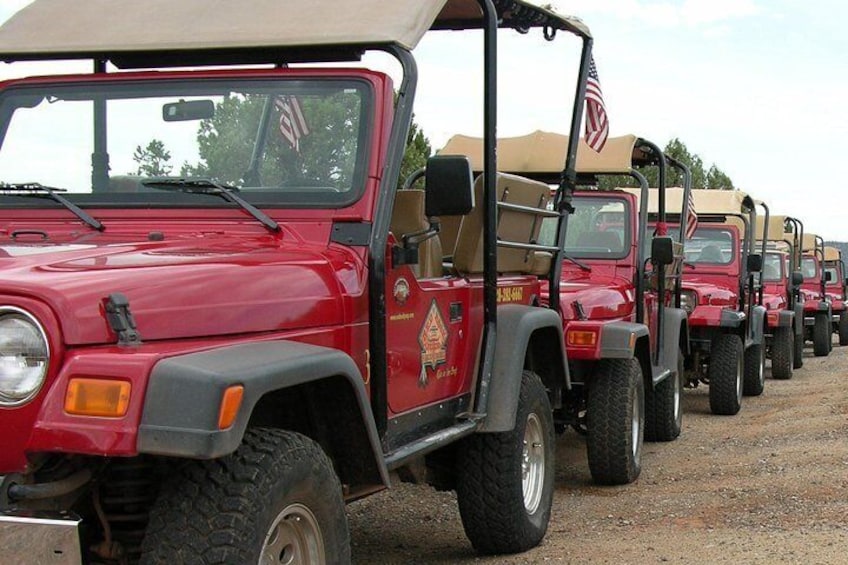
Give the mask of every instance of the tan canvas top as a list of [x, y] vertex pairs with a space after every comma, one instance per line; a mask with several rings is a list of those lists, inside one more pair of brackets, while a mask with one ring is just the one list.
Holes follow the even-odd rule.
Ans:
[[[433, 27], [450, 26], [450, 22], [480, 19], [481, 10], [475, 0], [265, 0], [35, 0], [0, 27], [0, 59], [12, 59], [89, 58], [94, 54], [264, 48], [309, 46], [397, 44], [408, 49], [414, 48], [426, 31]], [[577, 18], [562, 16], [534, 6], [534, 9], [554, 18], [560, 28], [589, 36], [588, 28]], [[523, 0], [513, 0], [518, 7], [532, 5]]]
[[824, 251], [824, 257], [825, 261], [839, 261], [841, 258], [841, 252], [838, 248], [830, 246], [825, 246]]
[[[497, 144], [498, 167], [500, 171], [517, 174], [541, 173], [558, 173], [564, 169], [569, 138], [565, 135], [538, 130], [525, 136], [499, 138]], [[576, 169], [578, 173], [595, 173], [626, 174], [632, 170], [633, 151], [638, 138], [632, 134], [620, 137], [608, 138], [603, 150], [599, 153], [589, 148], [583, 139], [578, 142]], [[483, 166], [483, 143], [482, 138], [459, 135], [454, 135], [438, 153], [448, 155], [464, 155], [468, 157], [475, 171], [481, 171]]]
[[802, 242], [802, 251], [806, 253], [815, 251], [816, 247], [816, 242], [817, 234], [804, 232]]
[[[696, 212], [700, 214], [733, 214], [748, 213], [743, 205], [747, 197], [746, 193], [740, 191], [692, 189], [692, 193]], [[684, 190], [682, 187], [667, 187], [666, 192], [666, 211], [674, 213], [682, 210]], [[649, 191], [649, 200], [648, 207], [650, 213], [656, 213], [658, 209], [658, 189], [652, 188]], [[635, 188], [623, 189], [640, 197], [640, 189]]]
[[[784, 227], [787, 216], [783, 215], [771, 215], [769, 218], [768, 228], [766, 237], [768, 241], [785, 241], [789, 242], [792, 238], [792, 234], [785, 233]], [[764, 216], [757, 216], [757, 223], [756, 236], [758, 240], [762, 240], [764, 236], [763, 233], [765, 220]]]

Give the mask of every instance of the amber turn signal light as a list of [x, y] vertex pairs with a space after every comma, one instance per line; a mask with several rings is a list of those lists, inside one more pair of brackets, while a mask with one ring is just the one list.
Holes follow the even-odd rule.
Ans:
[[594, 346], [597, 341], [597, 333], [593, 331], [577, 330], [571, 330], [567, 332], [567, 344], [571, 346]]
[[72, 378], [67, 387], [65, 403], [65, 412], [69, 414], [86, 416], [111, 417], [115, 418], [124, 416], [127, 412], [129, 404], [131, 389], [131, 384], [126, 381], [108, 380], [89, 378]]
[[241, 385], [232, 385], [225, 390], [222, 399], [219, 412], [218, 426], [219, 430], [223, 430], [232, 426], [237, 416], [243, 399], [244, 387]]

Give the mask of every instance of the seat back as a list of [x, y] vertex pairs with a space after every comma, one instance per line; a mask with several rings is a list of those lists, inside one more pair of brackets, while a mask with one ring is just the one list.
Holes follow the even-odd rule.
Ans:
[[[543, 217], [550, 197], [550, 189], [546, 184], [514, 175], [498, 173], [496, 177], [497, 202], [527, 207], [539, 211], [539, 215], [528, 211], [519, 211], [499, 206], [497, 217], [497, 237], [499, 242], [509, 242], [523, 244], [537, 244]], [[477, 274], [483, 272], [483, 222], [484, 212], [483, 179], [482, 175], [475, 181], [475, 207], [461, 222], [454, 251], [454, 269], [461, 274]], [[550, 254], [533, 250], [504, 247], [499, 245], [497, 252], [498, 272], [506, 273], [544, 274], [550, 266]]]
[[[426, 231], [431, 225], [425, 215], [425, 191], [418, 189], [397, 190], [390, 226], [390, 229], [399, 242], [403, 236]], [[442, 249], [439, 236], [436, 235], [420, 243], [419, 249], [419, 262], [411, 267], [417, 278], [434, 278], [442, 275]]]

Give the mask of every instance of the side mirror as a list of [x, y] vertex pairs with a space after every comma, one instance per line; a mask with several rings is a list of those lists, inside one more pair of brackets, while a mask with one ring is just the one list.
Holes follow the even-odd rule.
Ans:
[[762, 271], [763, 263], [763, 259], [761, 254], [752, 253], [748, 255], [747, 260], [747, 271], [750, 273], [758, 273]]
[[794, 287], [798, 287], [802, 284], [804, 279], [802, 271], [794, 271], [791, 275], [791, 285]]
[[843, 282], [843, 286], [844, 286], [848, 287], [848, 278], [845, 278]]
[[670, 236], [658, 236], [653, 238], [651, 246], [651, 260], [658, 265], [668, 265], [674, 262], [674, 252], [673, 241]]
[[830, 271], [825, 271], [825, 282], [833, 282], [834, 278], [833, 273]]
[[474, 197], [472, 172], [470, 162], [467, 157], [454, 155], [436, 155], [428, 159], [425, 174], [425, 213], [427, 217], [463, 215], [467, 214], [474, 208]]

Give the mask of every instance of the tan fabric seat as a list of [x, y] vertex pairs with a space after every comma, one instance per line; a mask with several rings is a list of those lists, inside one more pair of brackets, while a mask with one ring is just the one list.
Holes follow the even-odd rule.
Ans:
[[440, 231], [439, 235], [445, 257], [451, 257], [453, 256], [461, 224], [464, 216], [443, 216], [439, 217]]
[[[425, 215], [425, 191], [419, 189], [397, 190], [390, 229], [400, 243], [403, 236], [424, 231], [431, 225]], [[419, 263], [411, 266], [417, 278], [434, 278], [442, 275], [442, 248], [439, 236], [437, 235], [422, 242], [419, 247]]]
[[[477, 274], [483, 272], [483, 177], [479, 176], [475, 183], [475, 207], [461, 222], [454, 252], [454, 269], [460, 274]], [[496, 178], [497, 201], [534, 208], [545, 211], [550, 197], [550, 189], [546, 184], [514, 175], [499, 173]], [[542, 217], [534, 214], [503, 209], [499, 209], [497, 234], [498, 240], [519, 243], [537, 243], [542, 222]], [[506, 273], [546, 274], [550, 265], [550, 253], [517, 249], [499, 246], [497, 253], [498, 272]]]

